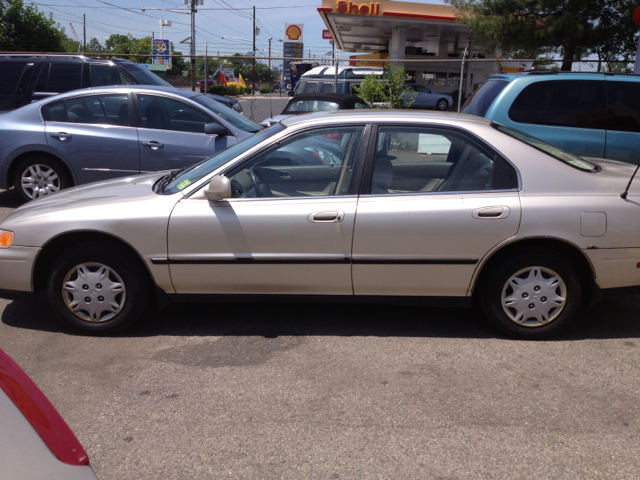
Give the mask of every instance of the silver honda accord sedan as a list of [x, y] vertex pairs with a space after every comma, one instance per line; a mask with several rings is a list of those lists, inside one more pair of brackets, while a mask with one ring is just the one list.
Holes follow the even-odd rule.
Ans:
[[479, 304], [492, 324], [515, 338], [534, 339], [555, 335], [579, 318], [581, 310], [607, 292], [637, 292], [640, 285], [640, 178], [630, 184], [635, 166], [609, 160], [587, 161], [527, 135], [480, 118], [456, 114], [382, 111], [319, 113], [287, 119], [187, 169], [140, 175], [77, 187], [32, 202], [16, 210], [0, 226], [0, 298], [27, 299], [42, 291], [51, 308], [62, 320], [89, 333], [110, 334], [131, 326], [152, 306], [162, 306], [172, 302], [274, 296], [368, 302], [390, 301], [459, 306]]

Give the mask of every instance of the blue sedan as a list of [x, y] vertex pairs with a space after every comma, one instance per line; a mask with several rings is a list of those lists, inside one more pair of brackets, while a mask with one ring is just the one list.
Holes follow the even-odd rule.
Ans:
[[0, 116], [0, 189], [15, 188], [23, 199], [28, 200], [38, 198], [71, 186], [141, 173], [181, 168], [194, 164], [251, 136], [262, 128], [231, 109], [225, 107], [207, 95], [167, 87], [130, 85], [94, 88], [72, 91], [31, 104]]

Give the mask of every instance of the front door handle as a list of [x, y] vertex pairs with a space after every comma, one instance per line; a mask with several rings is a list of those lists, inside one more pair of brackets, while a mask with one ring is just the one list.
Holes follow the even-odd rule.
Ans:
[[474, 210], [472, 214], [473, 218], [484, 219], [490, 219], [507, 218], [510, 213], [510, 208], [506, 206], [491, 206], [489, 207], [484, 207]]
[[163, 147], [163, 144], [160, 143], [156, 141], [151, 141], [149, 142], [142, 142], [142, 145], [145, 146], [149, 147], [154, 150], [156, 150]]
[[62, 141], [72, 137], [72, 135], [65, 132], [59, 132], [57, 133], [51, 133], [50, 135], [51, 137], [60, 139]]
[[344, 217], [344, 212], [340, 211], [324, 211], [320, 212], [311, 213], [308, 217], [308, 221], [315, 223], [334, 223], [341, 222]]

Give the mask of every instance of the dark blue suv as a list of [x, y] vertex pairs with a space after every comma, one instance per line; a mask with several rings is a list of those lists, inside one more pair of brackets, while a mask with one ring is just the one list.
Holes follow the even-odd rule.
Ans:
[[640, 76], [624, 74], [555, 72], [526, 72], [528, 73], [494, 75], [472, 95], [463, 107], [463, 113], [481, 116], [527, 133], [581, 156], [616, 159], [635, 164], [640, 163]]

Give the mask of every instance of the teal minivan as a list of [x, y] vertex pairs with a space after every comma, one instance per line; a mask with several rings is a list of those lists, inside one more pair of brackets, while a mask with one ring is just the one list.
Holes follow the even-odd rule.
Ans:
[[581, 156], [614, 159], [636, 164], [640, 164], [640, 75], [603, 73], [538, 72], [494, 75], [469, 98], [461, 112], [484, 117], [527, 133]]

